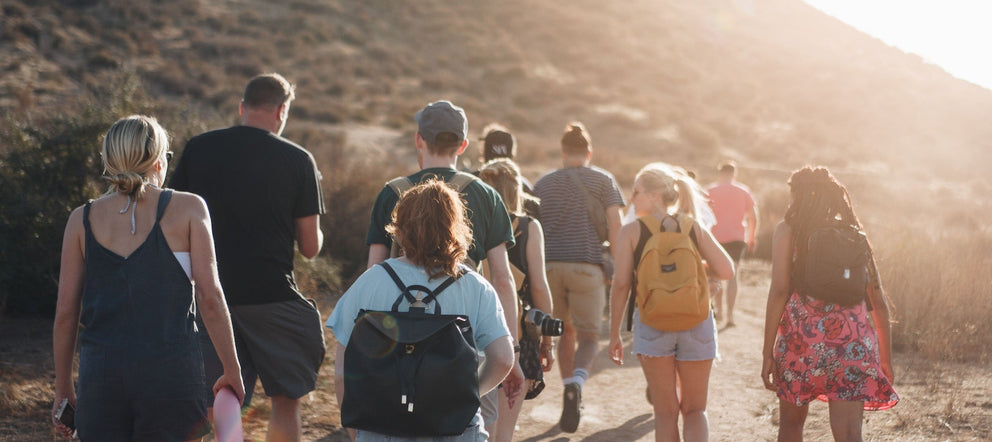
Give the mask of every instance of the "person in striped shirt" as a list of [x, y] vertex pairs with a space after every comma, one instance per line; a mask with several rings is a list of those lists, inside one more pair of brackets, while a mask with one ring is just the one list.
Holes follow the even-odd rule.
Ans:
[[607, 279], [603, 266], [609, 262], [604, 257], [604, 240], [615, 241], [621, 222], [620, 208], [625, 205], [621, 190], [611, 173], [591, 165], [592, 149], [589, 134], [581, 123], [568, 124], [561, 140], [563, 168], [548, 173], [535, 184], [535, 193], [540, 199], [540, 222], [545, 226], [547, 271], [548, 280], [553, 297], [554, 317], [564, 320], [564, 331], [558, 347], [559, 367], [565, 388], [560, 426], [564, 432], [576, 432], [581, 414], [581, 391], [598, 350], [598, 337], [602, 320]]

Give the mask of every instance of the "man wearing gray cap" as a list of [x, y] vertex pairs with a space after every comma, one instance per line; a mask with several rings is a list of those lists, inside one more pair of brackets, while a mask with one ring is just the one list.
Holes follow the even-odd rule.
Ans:
[[[419, 126], [414, 139], [420, 171], [406, 177], [400, 177], [391, 181], [380, 191], [374, 204], [366, 242], [369, 246], [368, 268], [390, 257], [393, 241], [385, 229], [391, 220], [391, 214], [402, 192], [415, 184], [432, 179], [442, 179], [460, 192], [466, 202], [473, 234], [473, 241], [468, 254], [473, 265], [487, 259], [492, 283], [497, 293], [514, 342], [518, 342], [517, 297], [506, 251], [515, 241], [509, 216], [498, 192], [474, 176], [456, 170], [457, 159], [468, 146], [468, 124], [464, 110], [448, 101], [431, 102], [413, 117]], [[502, 390], [496, 390], [483, 400], [483, 413], [487, 429], [492, 428], [498, 404], [496, 393], [503, 391], [513, 404], [522, 390], [524, 377], [518, 363], [504, 381]]]

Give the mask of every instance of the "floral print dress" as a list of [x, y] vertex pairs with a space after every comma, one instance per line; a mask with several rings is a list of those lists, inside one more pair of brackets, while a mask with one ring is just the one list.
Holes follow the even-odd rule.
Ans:
[[864, 401], [864, 410], [884, 410], [893, 407], [899, 399], [890, 382], [881, 369], [877, 334], [869, 319], [865, 303], [845, 307], [793, 293], [788, 301], [779, 325], [773, 356], [777, 366], [775, 381], [780, 399], [799, 406], [807, 405], [813, 398], [823, 400]]

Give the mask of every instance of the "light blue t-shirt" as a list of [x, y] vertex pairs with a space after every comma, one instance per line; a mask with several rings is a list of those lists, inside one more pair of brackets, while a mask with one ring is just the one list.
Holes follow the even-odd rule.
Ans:
[[[496, 292], [492, 285], [476, 272], [468, 272], [437, 296], [437, 300], [428, 305], [427, 313], [433, 312], [436, 304], [440, 304], [442, 313], [466, 315], [469, 319], [477, 347], [481, 351], [496, 339], [510, 334]], [[345, 293], [336, 305], [326, 325], [333, 330], [336, 339], [342, 346], [347, 346], [354, 326], [354, 322], [360, 310], [372, 310], [389, 311], [401, 292], [386, 270], [377, 265], [364, 272]], [[395, 271], [406, 286], [422, 285], [434, 291], [448, 277], [441, 277], [429, 280], [425, 270], [395, 257], [386, 261]], [[399, 311], [407, 311], [410, 303], [403, 299], [399, 307]]]

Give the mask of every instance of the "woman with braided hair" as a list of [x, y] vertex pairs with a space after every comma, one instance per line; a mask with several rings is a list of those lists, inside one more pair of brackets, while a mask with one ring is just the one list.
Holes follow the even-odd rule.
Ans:
[[766, 388], [778, 393], [780, 408], [779, 440], [801, 440], [810, 401], [818, 399], [829, 402], [831, 431], [836, 440], [860, 441], [863, 410], [887, 410], [895, 405], [899, 399], [892, 386], [889, 314], [873, 255], [868, 242], [868, 282], [863, 300], [852, 305], [831, 302], [799, 293], [799, 271], [806, 260], [810, 235], [819, 228], [842, 226], [864, 231], [854, 211], [847, 190], [826, 168], [806, 166], [790, 176], [791, 200], [783, 221], [776, 228], [773, 239], [772, 279], [767, 302], [761, 376]]

